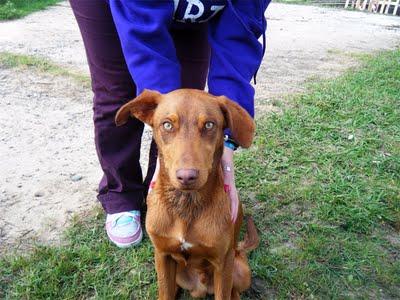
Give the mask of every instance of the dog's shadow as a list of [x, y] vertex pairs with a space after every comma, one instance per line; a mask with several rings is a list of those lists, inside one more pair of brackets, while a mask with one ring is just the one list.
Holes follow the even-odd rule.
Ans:
[[[189, 292], [184, 290], [180, 289], [180, 291], [179, 291], [176, 299], [179, 300], [192, 300], [195, 299], [191, 297]], [[201, 298], [207, 300], [212, 300], [214, 299], [213, 295], [207, 295], [205, 298]]]
[[[258, 277], [252, 277], [252, 283], [250, 288], [242, 294], [242, 298], [250, 300], [272, 299], [276, 299], [276, 296], [274, 292], [268, 289], [267, 284], [264, 280]], [[191, 297], [189, 292], [184, 290], [180, 289], [177, 296], [176, 300], [192, 300], [195, 299]], [[213, 300], [215, 296], [211, 295], [207, 295], [206, 297], [201, 299], [209, 300]]]

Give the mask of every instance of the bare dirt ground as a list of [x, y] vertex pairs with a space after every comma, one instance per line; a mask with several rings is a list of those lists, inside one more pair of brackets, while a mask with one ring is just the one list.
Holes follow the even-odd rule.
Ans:
[[[32, 239], [42, 243], [60, 243], [62, 229], [67, 225], [71, 215], [88, 209], [96, 205], [96, 187], [101, 174], [94, 149], [91, 100], [92, 95], [89, 89], [69, 78], [40, 73], [27, 69], [8, 69], [0, 66], [0, 252], [27, 246]], [[400, 44], [400, 18], [396, 17], [308, 6], [288, 5], [272, 3], [268, 10], [267, 52], [257, 78], [256, 95], [259, 114], [274, 109], [271, 100], [303, 90], [305, 82], [311, 79], [328, 78], [339, 74], [349, 67], [357, 65], [357, 61], [345, 53], [365, 53], [394, 48]], [[35, 55], [47, 58], [64, 67], [88, 73], [85, 55], [79, 32], [68, 3], [63, 2], [53, 8], [33, 14], [21, 20], [0, 23], [0, 52], [7, 51], [14, 53]], [[146, 130], [144, 148], [145, 152], [151, 135]], [[146, 164], [146, 156], [141, 161]]]

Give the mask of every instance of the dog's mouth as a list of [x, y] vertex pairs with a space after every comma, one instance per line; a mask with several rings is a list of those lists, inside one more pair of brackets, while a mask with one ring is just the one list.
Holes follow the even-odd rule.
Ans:
[[177, 181], [172, 182], [173, 187], [177, 190], [179, 191], [186, 192], [194, 192], [199, 191], [203, 188], [205, 183], [204, 184], [202, 180], [198, 180], [189, 184], [183, 184]]
[[175, 186], [175, 188], [178, 190], [184, 192], [190, 192], [199, 190], [200, 188], [197, 183], [185, 184], [180, 184], [180, 183]]

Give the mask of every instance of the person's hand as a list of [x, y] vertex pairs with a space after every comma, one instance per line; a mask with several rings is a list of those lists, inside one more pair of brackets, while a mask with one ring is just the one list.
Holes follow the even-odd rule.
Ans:
[[228, 147], [224, 147], [224, 150], [222, 158], [222, 165], [224, 177], [224, 184], [230, 200], [231, 204], [231, 219], [234, 224], [236, 220], [238, 212], [239, 202], [238, 194], [236, 189], [234, 173], [233, 158], [234, 151]]

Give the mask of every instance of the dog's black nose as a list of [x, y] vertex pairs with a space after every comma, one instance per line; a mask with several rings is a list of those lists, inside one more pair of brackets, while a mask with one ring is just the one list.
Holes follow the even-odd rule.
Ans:
[[184, 185], [188, 185], [192, 184], [197, 180], [199, 173], [199, 171], [195, 169], [180, 169], [176, 171], [176, 177], [180, 183]]

